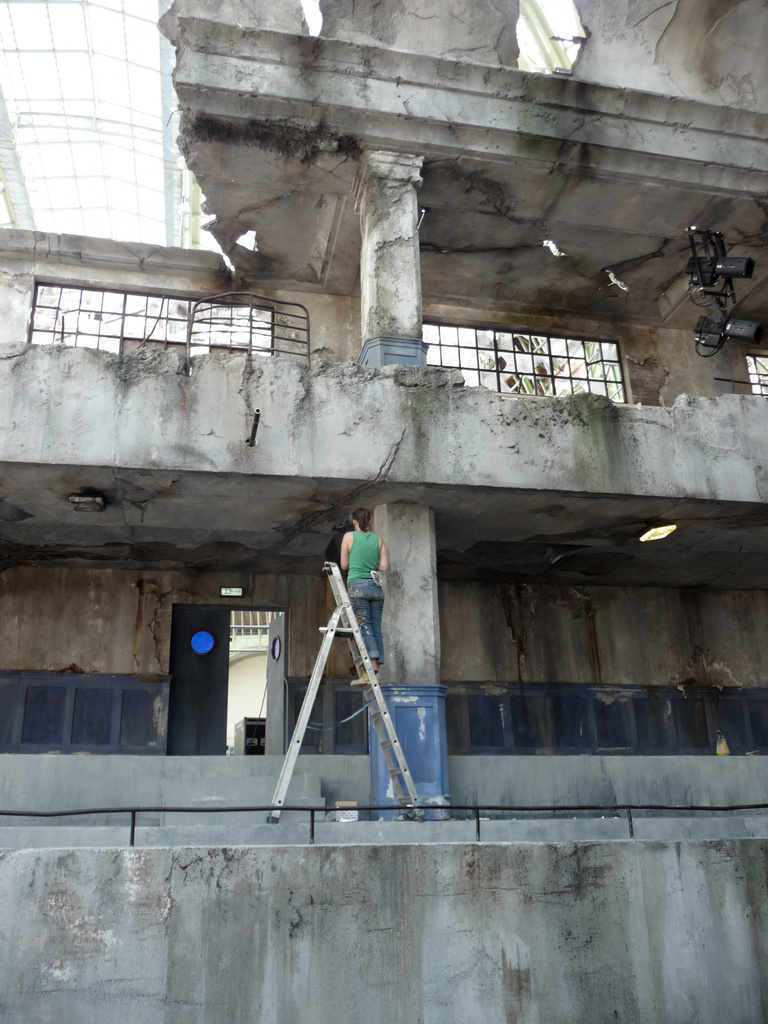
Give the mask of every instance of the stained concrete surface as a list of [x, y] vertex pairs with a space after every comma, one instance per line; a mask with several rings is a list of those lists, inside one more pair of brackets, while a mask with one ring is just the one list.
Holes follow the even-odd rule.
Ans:
[[320, 7], [323, 17], [322, 36], [331, 38], [454, 59], [515, 68], [519, 52], [516, 33], [519, 3], [500, 0], [414, 0], [401, 0], [385, 5], [365, 0], [321, 0]]
[[[591, 575], [612, 584], [762, 587], [768, 578], [764, 530], [766, 482], [761, 453], [768, 422], [768, 405], [759, 397], [725, 396], [716, 400], [681, 396], [671, 409], [617, 407], [598, 395], [546, 400], [508, 399], [481, 388], [465, 388], [459, 371], [422, 367], [385, 367], [382, 371], [346, 364], [303, 367], [281, 359], [196, 357], [189, 376], [176, 352], [141, 351], [123, 358], [90, 350], [30, 346], [0, 362], [0, 459], [5, 510], [0, 526], [4, 562], [97, 560], [123, 567], [317, 573], [330, 529], [355, 506], [415, 501], [435, 509], [438, 557], [456, 574], [476, 578], [497, 568], [518, 578], [576, 583]], [[103, 514], [73, 513], [67, 496], [92, 487], [107, 497]], [[678, 533], [661, 545], [641, 545], [637, 539], [649, 520], [678, 522]], [[249, 409], [261, 408], [258, 447], [248, 448]]]
[[630, 87], [668, 95], [678, 95], [747, 110], [768, 111], [768, 79], [760, 44], [768, 29], [768, 11], [762, 0], [677, 0], [661, 4], [652, 0], [577, 0], [576, 5], [589, 36], [574, 67], [574, 77], [587, 82], [597, 82], [619, 88]]
[[[436, 42], [430, 55], [407, 52], [418, 45], [405, 20], [382, 18], [394, 32], [355, 34], [352, 22], [378, 19], [383, 6], [337, 2], [338, 24], [331, 16], [320, 39], [267, 31], [254, 34], [212, 11], [206, 19], [184, 18], [174, 80], [181, 108], [181, 144], [187, 160], [200, 180], [217, 223], [211, 228], [245, 279], [350, 295], [358, 288], [359, 218], [350, 200], [361, 152], [374, 148], [424, 157], [422, 205], [427, 211], [420, 231], [423, 297], [502, 312], [548, 310], [642, 324], [692, 326], [691, 308], [659, 303], [671, 285], [682, 285], [688, 250], [685, 228], [693, 223], [723, 230], [733, 251], [754, 256], [765, 269], [762, 197], [766, 189], [765, 120], [759, 57], [743, 62], [742, 51], [752, 55], [763, 15], [758, 2], [720, 4], [592, 5], [595, 38], [584, 45], [575, 79], [538, 75], [476, 62], [441, 58], [439, 36], [448, 26], [426, 23]], [[758, 320], [767, 307], [765, 270], [739, 288], [741, 315]], [[259, 253], [248, 253], [235, 241], [247, 228], [258, 231]], [[555, 259], [541, 243], [551, 237], [568, 258]], [[599, 85], [601, 69], [614, 67], [610, 86]], [[630, 287], [626, 293], [610, 283], [608, 269]], [[664, 70], [653, 69], [654, 43], [662, 37], [656, 57]]]
[[63, 1024], [122, 1024], [128, 1015], [136, 1024], [249, 1021], [292, 1024], [321, 1020], [448, 1024], [470, 1021], [514, 1021], [520, 1024], [690, 1024], [755, 1024], [768, 1012], [768, 939], [760, 924], [768, 911], [765, 839], [715, 842], [392, 846], [284, 848], [20, 851], [0, 853], [0, 1011], [8, 1021], [55, 1019]]
[[[438, 595], [441, 645], [440, 679], [450, 687], [469, 681], [499, 687], [512, 682], [566, 682], [595, 685], [672, 686], [687, 684], [732, 688], [764, 686], [768, 667], [762, 639], [768, 627], [768, 600], [764, 591], [594, 585], [560, 586], [440, 579]], [[0, 572], [0, 670], [25, 670], [135, 673], [149, 679], [167, 672], [173, 602], [288, 609], [289, 615], [287, 654], [289, 676], [308, 677], [320, 646], [318, 628], [329, 620], [331, 600], [323, 575], [278, 577], [251, 573], [153, 572], [92, 567], [19, 566]], [[331, 677], [349, 677], [350, 660], [344, 644], [334, 647], [328, 668]], [[220, 596], [221, 586], [242, 586], [245, 598], [235, 601]], [[388, 585], [391, 611], [398, 612], [395, 593]], [[414, 633], [411, 640], [419, 649], [424, 638]], [[402, 619], [405, 635], [412, 636], [407, 621]], [[391, 625], [385, 633], [385, 645], [389, 644]]]
[[[597, 756], [529, 757], [531, 756], [451, 756], [448, 761], [452, 806], [481, 806], [481, 842], [551, 842], [625, 839], [630, 834], [625, 806], [664, 805], [677, 810], [633, 811], [635, 838], [668, 840], [761, 837], [768, 833], [768, 815], [765, 810], [721, 811], [712, 808], [763, 804], [768, 780], [768, 759], [751, 757]], [[47, 811], [137, 808], [136, 843], [141, 846], [309, 844], [309, 814], [302, 810], [285, 812], [278, 826], [266, 826], [264, 812], [243, 812], [234, 808], [270, 805], [283, 757], [200, 757], [151, 759], [127, 755], [84, 755], [65, 757], [1, 755], [0, 809], [7, 811]], [[471, 811], [456, 810], [453, 822], [367, 822], [335, 822], [335, 800], [354, 798], [360, 807], [371, 803], [369, 758], [362, 755], [300, 755], [287, 803], [329, 810], [316, 816], [316, 844], [454, 843], [475, 841], [475, 827]], [[0, 816], [0, 847], [129, 846], [130, 814], [103, 811], [75, 817], [29, 818], [20, 813]], [[608, 808], [589, 812], [562, 811], [575, 805]], [[488, 810], [501, 805], [520, 808], [510, 813]], [[152, 809], [165, 807], [197, 808], [172, 812]]]

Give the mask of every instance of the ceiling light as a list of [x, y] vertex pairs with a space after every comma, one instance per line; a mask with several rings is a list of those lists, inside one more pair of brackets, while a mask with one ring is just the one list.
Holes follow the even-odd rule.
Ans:
[[627, 285], [615, 275], [613, 271], [607, 269], [605, 270], [610, 280], [609, 288], [612, 285], [617, 285], [622, 291], [628, 292], [629, 286]]
[[642, 542], [657, 540], [662, 539], [670, 535], [677, 528], [675, 524], [669, 524], [664, 526], [654, 527], [649, 529], [638, 538]]
[[554, 256], [559, 257], [563, 257], [567, 255], [567, 254], [560, 250], [554, 240], [550, 239], [546, 239], [542, 243], [543, 247], [547, 247]]
[[82, 494], [73, 493], [68, 496], [68, 500], [75, 511], [81, 511], [99, 512], [104, 510], [106, 503], [104, 496], [98, 493]]

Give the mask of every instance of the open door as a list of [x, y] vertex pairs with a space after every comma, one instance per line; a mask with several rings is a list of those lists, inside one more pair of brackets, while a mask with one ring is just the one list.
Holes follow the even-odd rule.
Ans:
[[225, 755], [227, 747], [227, 715], [230, 627], [230, 608], [219, 605], [174, 605], [172, 615], [170, 661], [171, 683], [170, 687], [167, 754], [172, 755]]
[[266, 674], [267, 686], [266, 754], [281, 755], [285, 753], [286, 705], [286, 672], [287, 654], [286, 650], [287, 632], [287, 621], [285, 615], [277, 615], [269, 624], [269, 637]]

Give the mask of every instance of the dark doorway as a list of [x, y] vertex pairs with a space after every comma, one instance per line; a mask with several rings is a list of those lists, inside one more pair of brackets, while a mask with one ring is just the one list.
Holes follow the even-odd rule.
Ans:
[[172, 755], [225, 755], [227, 746], [227, 713], [230, 625], [230, 610], [227, 606], [197, 605], [174, 605], [172, 614], [170, 660], [171, 684], [170, 688], [167, 754]]

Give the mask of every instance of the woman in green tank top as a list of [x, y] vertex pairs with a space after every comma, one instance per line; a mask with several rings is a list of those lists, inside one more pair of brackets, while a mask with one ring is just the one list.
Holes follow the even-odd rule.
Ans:
[[389, 570], [389, 560], [385, 542], [370, 530], [372, 518], [370, 511], [364, 508], [358, 508], [352, 514], [354, 532], [345, 533], [342, 542], [340, 556], [341, 569], [348, 570], [347, 586], [352, 606], [360, 627], [374, 670], [378, 671], [384, 658], [381, 624], [384, 597], [382, 588], [375, 574]]

